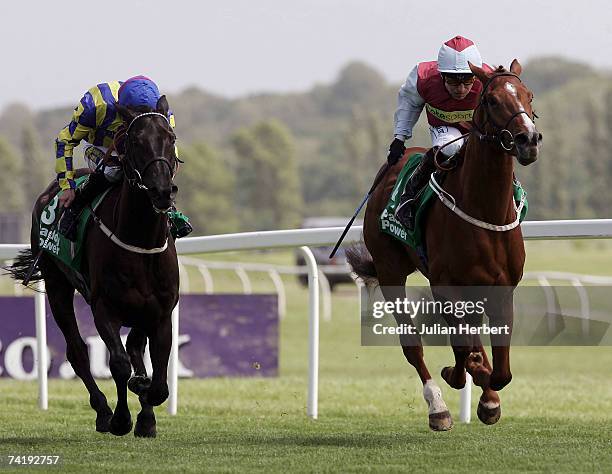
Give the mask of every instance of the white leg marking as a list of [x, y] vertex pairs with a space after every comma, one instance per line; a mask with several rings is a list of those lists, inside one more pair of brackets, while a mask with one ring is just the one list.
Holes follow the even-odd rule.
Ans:
[[428, 379], [424, 385], [423, 390], [423, 394], [424, 398], [428, 405], [429, 410], [429, 414], [440, 413], [448, 410], [448, 409], [442, 397], [441, 389], [440, 388], [433, 379]]
[[500, 403], [491, 401], [487, 401], [489, 402], [480, 402], [481, 405], [488, 409], [494, 409], [500, 406]]

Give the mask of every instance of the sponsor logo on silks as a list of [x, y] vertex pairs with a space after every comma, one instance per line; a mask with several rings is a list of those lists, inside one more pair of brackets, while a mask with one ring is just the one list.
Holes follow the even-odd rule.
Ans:
[[392, 213], [389, 213], [386, 208], [381, 215], [381, 224], [383, 232], [389, 233], [405, 241], [406, 241], [408, 235], [406, 231], [400, 223], [396, 219]]
[[456, 123], [464, 121], [472, 121], [473, 117], [474, 110], [456, 111], [445, 111], [438, 109], [434, 107], [429, 104], [426, 104], [426, 108], [428, 112], [437, 118], [444, 121], [448, 123]]

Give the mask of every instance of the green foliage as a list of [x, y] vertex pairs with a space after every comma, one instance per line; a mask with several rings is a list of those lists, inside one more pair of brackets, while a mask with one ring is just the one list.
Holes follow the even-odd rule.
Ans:
[[[236, 99], [226, 99], [192, 87], [169, 99], [177, 119], [177, 133], [188, 161], [178, 177], [181, 187], [179, 202], [196, 221], [196, 229], [206, 234], [228, 229], [264, 229], [295, 226], [301, 216], [350, 214], [369, 187], [379, 167], [384, 163], [388, 146], [392, 138], [392, 122], [399, 84], [390, 84], [374, 69], [362, 63], [354, 62], [344, 67], [332, 83], [319, 85], [303, 93], [254, 95]], [[522, 79], [536, 94], [535, 108], [541, 119], [536, 123], [544, 138], [540, 160], [527, 168], [516, 166], [516, 172], [527, 189], [530, 202], [529, 219], [606, 217], [611, 204], [607, 184], [612, 178], [612, 80], [607, 74], [584, 65], [559, 58], [540, 58], [524, 65]], [[22, 106], [12, 105], [0, 115], [0, 136], [4, 136], [28, 165], [24, 187], [30, 200], [41, 178], [33, 176], [40, 171], [48, 176], [45, 182], [53, 178], [53, 139], [70, 118], [71, 107], [33, 112]], [[423, 113], [409, 146], [429, 146], [430, 138]], [[222, 197], [220, 189], [235, 188], [235, 197]], [[217, 176], [217, 168], [225, 169], [230, 174]], [[218, 189], [209, 200], [207, 189]], [[222, 160], [211, 150], [223, 150]], [[75, 166], [82, 166], [79, 158], [75, 158]], [[406, 73], [413, 66], [406, 64]]]
[[189, 217], [194, 229], [193, 235], [206, 235], [235, 232], [239, 229], [233, 202], [233, 196], [235, 185], [235, 179], [227, 163], [223, 162], [219, 155], [204, 143], [197, 143], [192, 146], [181, 147], [178, 154], [185, 163], [180, 168], [175, 181], [179, 187], [179, 192], [177, 198], [177, 207]]
[[38, 139], [36, 131], [31, 123], [27, 123], [22, 130], [21, 139], [21, 150], [24, 169], [28, 171], [23, 174], [24, 180], [24, 185], [25, 203], [29, 206], [33, 206], [36, 199], [42, 192], [53, 178], [54, 170], [54, 165], [53, 161], [43, 154]]
[[278, 121], [259, 122], [254, 127], [242, 129], [235, 133], [231, 140], [232, 145], [238, 158], [236, 169], [237, 186], [236, 195], [239, 207], [238, 214], [244, 229], [281, 229], [296, 226], [299, 222], [302, 202], [294, 150], [290, 132]]
[[23, 171], [23, 164], [13, 147], [4, 139], [0, 137], [0, 169], [2, 169], [2, 173], [0, 173], [0, 196], [2, 204], [1, 212], [23, 212], [24, 206], [24, 192], [22, 182], [25, 175]]

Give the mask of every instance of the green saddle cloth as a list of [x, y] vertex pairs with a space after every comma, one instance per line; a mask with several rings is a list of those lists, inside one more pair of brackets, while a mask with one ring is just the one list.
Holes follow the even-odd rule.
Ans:
[[[40, 246], [46, 252], [61, 261], [80, 275], [83, 255], [83, 246], [85, 233], [88, 222], [92, 215], [91, 208], [95, 209], [110, 190], [110, 188], [93, 200], [92, 206], [86, 206], [80, 215], [77, 226], [77, 237], [76, 242], [71, 242], [58, 232], [56, 223], [59, 215], [58, 208], [59, 196], [65, 191], [60, 191], [46, 206], [39, 217], [39, 238]], [[76, 179], [77, 186], [79, 186], [87, 179], [87, 175]]]
[[[382, 232], [388, 234], [416, 250], [423, 249], [425, 245], [423, 241], [425, 233], [424, 218], [429, 207], [437, 196], [429, 185], [419, 192], [418, 198], [418, 208], [416, 214], [414, 231], [410, 232], [397, 220], [394, 214], [407, 183], [410, 178], [423, 157], [423, 153], [416, 153], [409, 157], [409, 158], [398, 176], [397, 181], [394, 187], [389, 200], [380, 217], [380, 228]], [[519, 181], [514, 180], [514, 198], [517, 205], [525, 194], [524, 205], [521, 212], [520, 221], [522, 222], [527, 214], [528, 206], [526, 194]]]

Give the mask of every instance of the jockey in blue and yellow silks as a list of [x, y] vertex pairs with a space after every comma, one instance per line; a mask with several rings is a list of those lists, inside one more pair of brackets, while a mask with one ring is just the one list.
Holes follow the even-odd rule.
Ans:
[[[56, 169], [58, 183], [63, 192], [60, 198], [60, 207], [67, 207], [59, 226], [59, 231], [72, 241], [76, 236], [76, 227], [73, 223], [86, 205], [110, 185], [123, 179], [121, 166], [102, 165], [100, 170], [100, 162], [112, 144], [115, 133], [124, 121], [116, 110], [115, 103], [134, 108], [146, 108], [155, 110], [160, 94], [156, 84], [145, 76], [136, 76], [124, 82], [116, 81], [99, 84], [89, 89], [84, 95], [75, 109], [70, 123], [60, 131], [56, 140]], [[90, 168], [97, 170], [90, 175], [87, 181], [80, 189], [76, 190], [74, 178], [73, 151], [82, 141], [86, 142], [84, 153]], [[178, 238], [187, 235], [193, 230], [187, 218], [177, 211], [170, 213], [173, 230]], [[174, 116], [170, 112], [169, 121], [174, 128]]]

